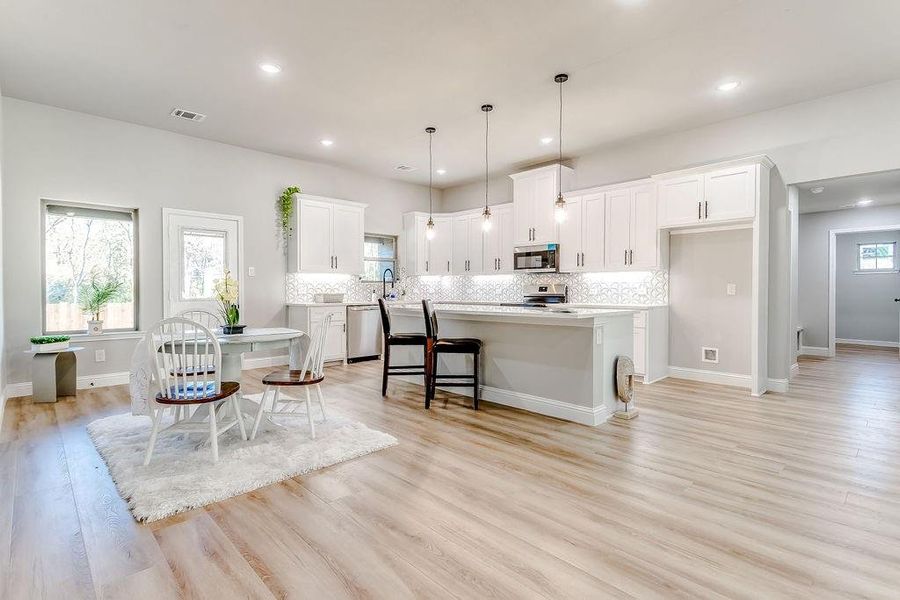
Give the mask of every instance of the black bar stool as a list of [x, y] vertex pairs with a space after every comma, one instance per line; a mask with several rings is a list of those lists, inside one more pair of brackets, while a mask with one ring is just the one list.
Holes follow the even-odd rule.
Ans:
[[406, 365], [390, 365], [390, 347], [396, 345], [407, 346], [419, 346], [423, 348], [423, 356], [427, 362], [426, 335], [419, 333], [410, 333], [392, 334], [390, 315], [384, 299], [379, 298], [378, 302], [381, 314], [384, 338], [383, 376], [382, 381], [382, 396], [386, 395], [388, 376], [405, 375], [426, 375], [426, 364]]
[[[482, 340], [475, 338], [439, 338], [437, 317], [433, 309], [431, 301], [426, 299], [422, 301], [425, 319], [427, 340], [426, 365], [426, 409], [430, 408], [430, 402], [434, 398], [438, 381], [441, 380], [441, 385], [448, 387], [473, 387], [474, 410], [478, 410], [479, 392], [479, 361], [482, 345]], [[473, 354], [474, 374], [451, 375], [447, 374], [437, 374], [438, 357], [440, 353], [455, 354]], [[445, 381], [449, 380], [465, 380], [463, 381]]]

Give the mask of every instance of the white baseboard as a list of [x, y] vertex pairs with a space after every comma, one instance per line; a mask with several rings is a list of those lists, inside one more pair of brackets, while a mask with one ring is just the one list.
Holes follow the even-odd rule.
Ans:
[[749, 389], [751, 386], [751, 377], [747, 375], [713, 371], [708, 370], [677, 367], [669, 365], [669, 377], [707, 383], [740, 387]]
[[[512, 407], [547, 416], [553, 417], [586, 425], [595, 426], [605, 422], [612, 416], [612, 412], [607, 406], [593, 407], [586, 407], [538, 396], [482, 385], [480, 389], [480, 399], [502, 405]], [[472, 396], [472, 390], [464, 388], [446, 388], [438, 386], [441, 390], [465, 396]], [[422, 379], [399, 377], [398, 379], [424, 387]]]
[[779, 392], [784, 393], [788, 392], [789, 388], [789, 379], [775, 379], [769, 378], [767, 381], [767, 391], [774, 392]]
[[[76, 389], [84, 389], [105, 387], [125, 384], [129, 384], [129, 371], [123, 371], [104, 374], [80, 376], [76, 378]], [[283, 356], [276, 356], [244, 359], [242, 369], [249, 369], [284, 365], [288, 364], [288, 355]], [[3, 397], [3, 403], [8, 398], [28, 396], [32, 395], [32, 381], [8, 384]]]
[[867, 340], [849, 339], [839, 338], [834, 340], [836, 344], [849, 344], [856, 345], [877, 347], [896, 348], [900, 347], [900, 343], [889, 341]]
[[819, 347], [801, 346], [799, 353], [799, 355], [826, 357], [830, 357], [830, 350], [826, 347]]

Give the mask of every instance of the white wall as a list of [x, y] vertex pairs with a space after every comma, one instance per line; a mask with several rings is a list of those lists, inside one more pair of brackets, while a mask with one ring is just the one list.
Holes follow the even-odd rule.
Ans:
[[[8, 364], [5, 349], [5, 330], [4, 295], [3, 276], [0, 276], [0, 426], [2, 426], [2, 420], [4, 408], [6, 388], [8, 377]], [[4, 224], [3, 213], [3, 189], [5, 182], [5, 176], [3, 149], [4, 130], [3, 129], [3, 106], [0, 102], [0, 266], [3, 266], [3, 261], [4, 253], [3, 249], [4, 243], [3, 228]]]
[[[366, 202], [366, 231], [400, 234], [402, 214], [410, 210], [427, 210], [427, 188], [363, 174], [339, 167], [302, 161], [3, 97], [5, 175], [3, 186], [6, 304], [6, 344], [11, 382], [30, 381], [28, 358], [21, 351], [28, 346], [28, 337], [41, 332], [40, 198], [49, 198], [137, 207], [140, 218], [140, 326], [149, 326], [162, 316], [161, 208], [172, 207], [244, 216], [244, 265], [256, 267], [256, 278], [245, 278], [245, 321], [260, 326], [285, 325], [284, 294], [286, 264], [276, 227], [275, 202], [282, 188], [298, 184], [304, 192]], [[90, 343], [88, 351], [79, 356], [78, 375], [127, 371], [134, 341]], [[107, 363], [93, 363], [93, 349], [106, 348]]]
[[[670, 337], [669, 348], [670, 366], [750, 376], [752, 234], [751, 229], [742, 229], [701, 233], [672, 235], [670, 243], [669, 302], [669, 321]], [[701, 347], [719, 347], [719, 364], [701, 362]], [[730, 296], [725, 293], [730, 282], [736, 286], [736, 295]]]
[[900, 231], [891, 231], [845, 234], [836, 235], [835, 277], [836, 287], [836, 335], [837, 339], [897, 343], [900, 339], [900, 304], [894, 302], [894, 298], [900, 297], [900, 273], [857, 273], [857, 262], [858, 244], [885, 242], [893, 242], [900, 248]]
[[804, 329], [804, 345], [810, 347], [827, 348], [829, 339], [828, 308], [828, 259], [829, 231], [835, 229], [861, 228], [875, 226], [900, 224], [900, 205], [849, 209], [844, 210], [801, 214], [799, 218], [798, 252], [799, 322]]

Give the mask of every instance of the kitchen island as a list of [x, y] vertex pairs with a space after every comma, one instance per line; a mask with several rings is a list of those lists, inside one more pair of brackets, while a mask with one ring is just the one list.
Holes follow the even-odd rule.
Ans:
[[[475, 304], [439, 304], [435, 306], [441, 337], [476, 337], [484, 342], [481, 358], [481, 399], [571, 421], [591, 425], [601, 424], [618, 409], [615, 391], [615, 359], [619, 356], [631, 356], [633, 351], [633, 310], [559, 307], [540, 308]], [[403, 304], [390, 305], [393, 327], [396, 332], [424, 332], [424, 319], [421, 304]], [[440, 356], [439, 373], [472, 373], [472, 356]], [[413, 347], [397, 348], [392, 351], [395, 364], [413, 364], [422, 362], [421, 349]], [[422, 384], [421, 376], [407, 380]]]

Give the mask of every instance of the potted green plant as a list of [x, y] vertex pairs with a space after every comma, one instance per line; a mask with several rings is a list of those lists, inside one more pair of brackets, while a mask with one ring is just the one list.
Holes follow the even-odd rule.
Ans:
[[43, 336], [30, 337], [31, 347], [32, 351], [36, 353], [54, 352], [69, 349], [70, 337], [65, 335], [45, 335]]
[[295, 207], [295, 195], [301, 193], [300, 187], [295, 186], [291, 186], [284, 189], [281, 194], [278, 201], [279, 222], [282, 233], [282, 241], [286, 249], [291, 230], [291, 221]]
[[103, 333], [103, 322], [100, 315], [101, 311], [117, 296], [123, 284], [120, 282], [109, 280], [100, 284], [96, 278], [91, 281], [90, 288], [82, 301], [81, 308], [89, 318], [87, 321], [87, 330], [89, 335], [98, 335]]
[[231, 277], [230, 272], [226, 270], [223, 278], [214, 281], [214, 290], [215, 296], [219, 305], [219, 310], [225, 324], [222, 327], [223, 334], [235, 334], [242, 333], [246, 326], [238, 324], [240, 320], [239, 295], [239, 286], [238, 281]]

